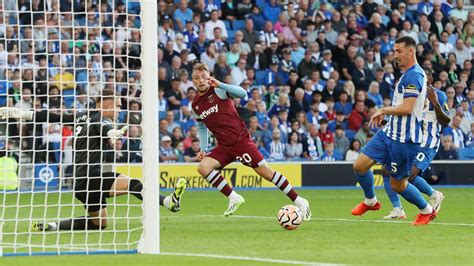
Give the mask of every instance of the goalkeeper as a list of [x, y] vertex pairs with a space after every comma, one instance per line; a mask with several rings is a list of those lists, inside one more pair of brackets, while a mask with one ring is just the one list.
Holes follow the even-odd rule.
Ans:
[[[32, 225], [32, 229], [38, 231], [71, 230], [96, 230], [105, 229], [107, 224], [107, 217], [106, 198], [130, 193], [142, 201], [142, 182], [119, 173], [102, 171], [103, 155], [103, 148], [112, 147], [116, 140], [122, 137], [127, 127], [118, 130], [113, 127], [113, 122], [117, 117], [122, 103], [113, 90], [103, 89], [101, 97], [97, 100], [96, 109], [74, 115], [66, 114], [59, 115], [45, 111], [35, 112], [6, 107], [0, 109], [0, 116], [4, 119], [12, 118], [16, 119], [33, 120], [37, 122], [49, 122], [75, 125], [75, 140], [74, 144], [75, 156], [75, 180], [74, 189], [75, 197], [83, 203], [89, 216], [63, 220], [58, 223], [41, 223], [35, 221]], [[171, 211], [176, 212], [180, 210], [180, 199], [186, 188], [186, 182], [183, 178], [177, 182], [175, 191], [169, 196], [160, 195], [160, 205], [166, 207]]]

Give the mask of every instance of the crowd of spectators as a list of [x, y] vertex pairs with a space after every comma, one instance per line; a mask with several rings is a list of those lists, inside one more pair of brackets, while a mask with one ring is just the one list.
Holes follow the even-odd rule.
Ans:
[[[166, 162], [195, 162], [199, 141], [190, 105], [196, 93], [191, 81], [192, 64], [197, 61], [206, 63], [215, 77], [224, 82], [239, 85], [248, 91], [248, 98], [233, 100], [237, 109], [262, 153], [269, 160], [353, 160], [375, 132], [366, 123], [377, 108], [390, 105], [393, 88], [401, 74], [395, 63], [392, 49], [396, 37], [409, 35], [417, 41], [417, 60], [423, 67], [432, 69], [435, 74], [434, 86], [446, 92], [452, 124], [443, 131], [443, 144], [438, 157], [451, 159], [458, 155], [459, 149], [474, 148], [472, 120], [474, 97], [474, 71], [472, 67], [474, 50], [474, 12], [466, 9], [463, 1], [424, 0], [420, 2], [379, 0], [352, 1], [348, 0], [282, 0], [192, 0], [159, 0], [158, 5], [158, 64], [160, 148], [160, 160]], [[15, 106], [19, 108], [71, 113], [94, 108], [94, 100], [104, 88], [114, 88], [122, 98], [122, 109], [118, 122], [132, 125], [124, 138], [115, 144], [115, 150], [105, 156], [108, 161], [141, 162], [141, 86], [142, 80], [140, 0], [104, 0], [4, 0], [0, 5], [0, 106]], [[70, 160], [71, 156], [59, 156], [57, 150], [72, 151], [73, 128], [69, 125], [21, 123], [11, 122], [0, 124], [0, 135], [8, 135], [15, 150], [28, 152], [34, 162]], [[210, 150], [216, 145], [216, 140], [210, 135]]]
[[[109, 162], [141, 162], [141, 106], [140, 99], [142, 78], [141, 73], [141, 25], [139, 1], [103, 0], [80, 1], [76, 0], [5, 0], [0, 2], [0, 106], [16, 107], [25, 110], [48, 110], [57, 114], [81, 112], [94, 107], [96, 98], [105, 87], [115, 89], [122, 98], [122, 110], [119, 117], [120, 122], [131, 124], [126, 137], [115, 144], [116, 153], [105, 153], [105, 160]], [[21, 160], [29, 160], [36, 163], [51, 162], [68, 164], [72, 163], [72, 143], [73, 129], [71, 125], [62, 125], [53, 123], [39, 124], [24, 121], [20, 124], [13, 120], [0, 124], [0, 137], [8, 136], [9, 150], [23, 154]]]
[[[224, 82], [240, 86], [249, 92], [247, 98], [234, 100], [236, 109], [249, 128], [250, 134], [267, 160], [313, 160], [330, 161], [345, 160], [352, 161], [377, 130], [369, 127], [370, 116], [380, 107], [392, 105], [393, 90], [401, 74], [394, 60], [393, 44], [398, 37], [410, 36], [416, 40], [416, 55], [418, 64], [434, 71], [434, 86], [447, 93], [451, 125], [443, 130], [443, 138], [438, 159], [457, 159], [459, 149], [474, 148], [472, 120], [474, 97], [474, 11], [468, 11], [462, 0], [452, 1], [435, 0], [411, 1], [369, 0], [360, 1], [328, 0], [241, 0], [199, 0], [195, 1], [175, 0], [173, 4], [164, 0], [158, 2], [159, 42], [158, 59], [159, 63], [160, 131], [161, 136], [160, 157], [163, 162], [195, 161], [198, 139], [190, 105], [197, 92], [190, 81], [192, 65], [197, 60], [208, 65], [212, 75]], [[209, 150], [217, 143], [211, 135]]]

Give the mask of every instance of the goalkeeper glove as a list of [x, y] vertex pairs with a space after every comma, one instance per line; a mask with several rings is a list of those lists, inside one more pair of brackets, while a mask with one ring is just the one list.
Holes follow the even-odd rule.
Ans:
[[8, 118], [19, 119], [32, 120], [33, 118], [33, 111], [23, 111], [17, 108], [11, 107], [1, 107], [0, 110], [0, 117], [3, 119], [10, 119]]
[[128, 129], [128, 126], [125, 126], [120, 129], [112, 129], [107, 132], [107, 136], [111, 139], [112, 143], [115, 143], [115, 141], [123, 136]]

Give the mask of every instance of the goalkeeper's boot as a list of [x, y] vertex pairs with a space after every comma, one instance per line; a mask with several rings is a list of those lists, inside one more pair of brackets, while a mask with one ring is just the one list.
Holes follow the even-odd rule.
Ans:
[[311, 210], [309, 206], [309, 202], [305, 199], [301, 197], [298, 197], [294, 202], [297, 207], [301, 210], [303, 215], [303, 219], [308, 222], [311, 218], [312, 214], [311, 215]]
[[245, 200], [241, 195], [237, 194], [238, 195], [234, 198], [230, 198], [229, 200], [229, 204], [227, 209], [224, 213], [224, 217], [225, 215], [226, 217], [234, 214], [240, 206], [242, 206], [245, 202]]
[[174, 192], [169, 196], [171, 197], [170, 208], [169, 206], [170, 211], [175, 212], [176, 212], [180, 211], [181, 199], [182, 196], [186, 190], [187, 184], [185, 179], [183, 178], [181, 178], [177, 181], [176, 186]]
[[373, 206], [366, 205], [364, 201], [363, 201], [352, 209], [352, 215], [359, 216], [363, 215], [366, 212], [370, 210], [378, 210], [381, 208], [381, 204], [382, 203], [378, 202]]
[[405, 219], [406, 217], [406, 215], [403, 209], [398, 207], [396, 207], [391, 211], [389, 215], [383, 217], [383, 219]]
[[54, 227], [52, 224], [46, 223], [41, 223], [36, 221], [31, 224], [31, 230], [34, 231], [40, 232], [47, 231], [53, 231]]

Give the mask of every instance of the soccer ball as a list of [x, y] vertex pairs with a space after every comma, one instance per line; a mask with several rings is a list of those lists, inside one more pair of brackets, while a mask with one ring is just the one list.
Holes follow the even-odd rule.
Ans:
[[282, 207], [279, 211], [277, 216], [279, 224], [285, 229], [289, 230], [293, 230], [297, 228], [302, 223], [303, 219], [302, 211], [297, 207], [293, 205], [287, 205]]

